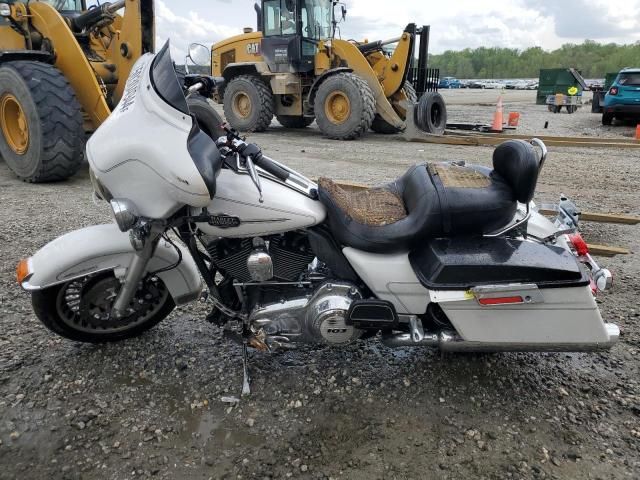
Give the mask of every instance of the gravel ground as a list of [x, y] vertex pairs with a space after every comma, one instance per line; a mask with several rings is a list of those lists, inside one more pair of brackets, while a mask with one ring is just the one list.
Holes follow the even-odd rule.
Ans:
[[[640, 262], [635, 255], [600, 260], [615, 272], [615, 290], [598, 299], [604, 316], [622, 326], [621, 341], [612, 351], [600, 354], [537, 354], [443, 355], [432, 351], [411, 349], [390, 350], [373, 341], [339, 349], [310, 347], [278, 355], [251, 354], [254, 394], [236, 404], [223, 401], [239, 394], [241, 377], [240, 349], [221, 340], [220, 331], [203, 321], [205, 312], [197, 305], [181, 308], [156, 328], [137, 339], [103, 346], [76, 344], [51, 335], [32, 314], [28, 295], [17, 288], [13, 272], [17, 261], [67, 230], [109, 220], [107, 211], [92, 204], [87, 170], [62, 185], [27, 185], [14, 179], [4, 164], [0, 163], [0, 310], [0, 479], [267, 478], [318, 478], [389, 479], [424, 478], [463, 479], [586, 478], [611, 479], [640, 478], [640, 341], [638, 301]], [[397, 136], [370, 135], [363, 141], [344, 143], [323, 139], [316, 128], [286, 133], [274, 123], [272, 131], [251, 137], [272, 156], [311, 176], [326, 175], [370, 184], [398, 176], [411, 164], [428, 160], [458, 159], [489, 165], [492, 148], [439, 146], [407, 143]], [[640, 214], [640, 153], [628, 150], [554, 148], [539, 182], [538, 201], [553, 201], [563, 192], [574, 198], [583, 209]], [[551, 122], [547, 134], [629, 135], [630, 127], [602, 128], [599, 116], [586, 113], [551, 115], [545, 108], [520, 100], [512, 102], [522, 114], [520, 132], [540, 132], [545, 119]], [[586, 239], [640, 250], [639, 227], [584, 224]], [[450, 103], [451, 119], [491, 119], [492, 106], [461, 105], [463, 98]], [[471, 97], [467, 103], [488, 103]], [[496, 92], [482, 92], [489, 100]], [[513, 108], [508, 98], [504, 109]]]

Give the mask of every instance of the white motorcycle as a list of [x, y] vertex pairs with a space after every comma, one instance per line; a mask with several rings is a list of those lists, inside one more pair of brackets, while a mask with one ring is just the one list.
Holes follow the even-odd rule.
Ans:
[[594, 262], [577, 230], [576, 214], [565, 200], [555, 223], [538, 214], [532, 201], [539, 172], [547, 155], [543, 142], [508, 141], [494, 149], [493, 169], [450, 162], [414, 166], [396, 181], [382, 187], [367, 189], [348, 188], [323, 178], [316, 183], [266, 156], [231, 130], [215, 142], [201, 131], [190, 114], [166, 45], [157, 55], [147, 54], [136, 63], [119, 106], [86, 144], [95, 196], [110, 203], [115, 223], [76, 230], [55, 240], [18, 265], [18, 281], [32, 296], [35, 313], [48, 328], [69, 339], [90, 342], [112, 341], [135, 336], [159, 323], [177, 305], [199, 300], [212, 303], [208, 320], [224, 327], [229, 337], [243, 344], [246, 390], [246, 347], [267, 351], [313, 342], [339, 346], [377, 335], [388, 347], [427, 346], [449, 351], [590, 351], [610, 348], [619, 338], [619, 327], [602, 320], [594, 294], [611, 286], [611, 273]]

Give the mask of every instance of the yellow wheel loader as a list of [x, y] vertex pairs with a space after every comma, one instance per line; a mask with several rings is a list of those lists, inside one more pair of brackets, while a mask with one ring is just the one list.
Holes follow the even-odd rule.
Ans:
[[[133, 65], [141, 55], [155, 50], [154, 0], [120, 0], [87, 9], [85, 0], [0, 1], [0, 155], [19, 178], [31, 182], [43, 182], [63, 180], [76, 173], [82, 163], [86, 134], [100, 126], [120, 100]], [[195, 94], [189, 89], [188, 103], [199, 122], [215, 117], [218, 126], [222, 121], [203, 96]], [[185, 91], [200, 80], [200, 76], [187, 76], [183, 79]], [[213, 130], [217, 126], [206, 126], [205, 131]], [[202, 78], [209, 88], [212, 81]]]
[[[17, 176], [27, 181], [36, 182], [63, 180], [76, 173], [82, 163], [85, 138], [85, 132], [95, 130], [108, 116], [121, 97], [132, 66], [141, 55], [154, 49], [154, 27], [153, 0], [122, 0], [86, 10], [85, 0], [54, 0], [50, 1], [0, 2], [0, 155]], [[124, 15], [115, 13], [124, 7]]]
[[[446, 123], [446, 109], [441, 96], [429, 90], [437, 89], [437, 72], [426, 68], [429, 28], [409, 24], [399, 37], [384, 41], [364, 43], [334, 38], [338, 22], [334, 14], [335, 0], [263, 0], [261, 6], [256, 3], [257, 31], [248, 28], [241, 34], [212, 45], [212, 75], [226, 80], [216, 99], [224, 106], [225, 117], [231, 126], [241, 131], [264, 131], [270, 124], [274, 115], [284, 127], [304, 128], [315, 120], [321, 132], [329, 138], [345, 140], [358, 138], [370, 129], [382, 133], [397, 133], [405, 128], [407, 102], [416, 103], [419, 94], [428, 93], [420, 101], [425, 105], [415, 110], [423, 116], [415, 122], [429, 132], [443, 131]], [[414, 56], [418, 42], [419, 52], [416, 68]], [[342, 21], [347, 13], [342, 7]], [[395, 44], [392, 53], [386, 49]]]

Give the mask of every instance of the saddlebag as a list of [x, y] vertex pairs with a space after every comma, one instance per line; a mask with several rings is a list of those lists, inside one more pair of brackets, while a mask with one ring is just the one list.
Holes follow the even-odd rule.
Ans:
[[428, 242], [425, 246], [412, 251], [409, 256], [411, 264], [420, 282], [426, 287], [433, 290], [462, 290], [477, 286], [516, 283], [532, 283], [545, 288], [589, 285], [590, 281], [587, 273], [571, 253], [560, 247], [539, 244], [535, 242], [504, 238], [473, 237], [436, 238]]

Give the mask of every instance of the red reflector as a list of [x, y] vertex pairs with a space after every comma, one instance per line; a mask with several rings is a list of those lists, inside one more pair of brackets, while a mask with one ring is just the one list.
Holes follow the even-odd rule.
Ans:
[[478, 299], [478, 302], [482, 305], [494, 305], [511, 304], [524, 303], [523, 297], [519, 296], [512, 296], [510, 297], [504, 297], [482, 298]]
[[582, 237], [579, 233], [575, 233], [568, 236], [570, 241], [576, 250], [578, 256], [586, 256], [589, 252], [588, 246]]

